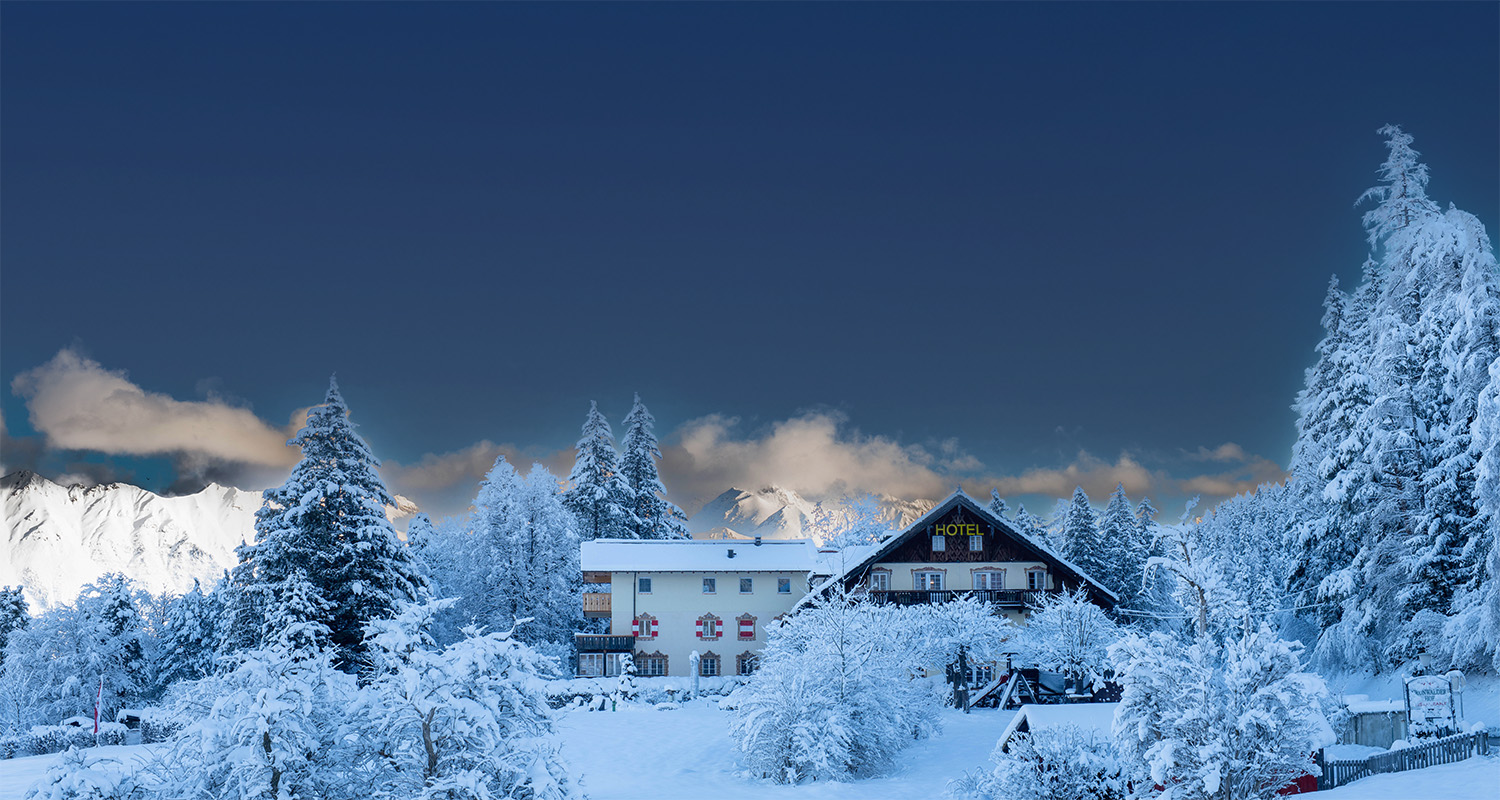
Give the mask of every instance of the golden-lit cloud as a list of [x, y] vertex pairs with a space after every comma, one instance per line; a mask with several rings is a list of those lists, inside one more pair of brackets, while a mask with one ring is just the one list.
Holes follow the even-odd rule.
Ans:
[[233, 406], [220, 400], [184, 401], [146, 390], [130, 381], [123, 371], [112, 371], [70, 349], [64, 349], [47, 363], [18, 375], [11, 385], [16, 394], [25, 399], [31, 423], [52, 448], [141, 456], [187, 454], [203, 459], [271, 467], [289, 467], [298, 458], [297, 450], [285, 444], [303, 421], [295, 418], [284, 428], [265, 423], [248, 408]]

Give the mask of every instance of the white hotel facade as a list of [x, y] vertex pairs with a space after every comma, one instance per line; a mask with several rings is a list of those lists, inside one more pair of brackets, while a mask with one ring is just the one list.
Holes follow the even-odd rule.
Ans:
[[610, 620], [607, 634], [577, 636], [579, 676], [616, 675], [622, 653], [632, 653], [638, 674], [649, 676], [689, 676], [691, 653], [698, 652], [700, 676], [749, 674], [766, 642], [766, 626], [794, 609], [814, 589], [825, 591], [840, 585], [851, 591], [867, 593], [874, 602], [902, 604], [940, 603], [969, 593], [989, 602], [996, 612], [1024, 625], [1027, 610], [1042, 594], [1084, 587], [1095, 602], [1110, 608], [1118, 598], [1042, 543], [1024, 536], [965, 493], [955, 492], [912, 524], [877, 543], [839, 551], [820, 550], [809, 540], [596, 540], [581, 544], [581, 563], [586, 587], [582, 599], [585, 616]]

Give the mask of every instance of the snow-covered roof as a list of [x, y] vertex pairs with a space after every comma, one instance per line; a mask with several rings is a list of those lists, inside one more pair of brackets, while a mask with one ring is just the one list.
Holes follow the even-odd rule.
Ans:
[[[1077, 565], [1068, 560], [1044, 543], [1019, 531], [1007, 522], [999, 518], [986, 507], [962, 490], [958, 489], [933, 507], [898, 534], [889, 536], [876, 545], [866, 547], [857, 555], [844, 559], [845, 568], [827, 573], [840, 580], [872, 563], [901, 544], [915, 532], [933, 523], [961, 503], [982, 516], [1014, 539], [1027, 545], [1042, 553], [1048, 558], [1075, 574], [1094, 590], [1108, 597], [1117, 604], [1120, 598]], [[825, 555], [824, 562], [837, 563]]]
[[1077, 703], [1057, 705], [1022, 705], [998, 740], [999, 746], [1005, 747], [1024, 722], [1029, 732], [1065, 725], [1071, 725], [1086, 730], [1094, 731], [1107, 738], [1112, 737], [1113, 720], [1120, 703]]
[[742, 572], [753, 571], [806, 573], [814, 570], [818, 553], [811, 540], [763, 540], [759, 546], [748, 540], [661, 540], [599, 539], [581, 543], [581, 567], [584, 572], [709, 572]]

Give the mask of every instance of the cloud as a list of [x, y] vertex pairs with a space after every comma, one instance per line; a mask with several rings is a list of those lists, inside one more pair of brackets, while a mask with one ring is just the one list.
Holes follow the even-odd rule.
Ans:
[[121, 371], [109, 371], [71, 348], [62, 350], [49, 362], [16, 376], [11, 387], [25, 401], [32, 427], [45, 437], [48, 449], [86, 451], [115, 455], [174, 457], [183, 476], [213, 476], [228, 479], [245, 471], [260, 474], [283, 472], [298, 459], [297, 450], [285, 444], [305, 418], [305, 410], [297, 413], [285, 428], [273, 427], [248, 410], [214, 396], [204, 401], [184, 401], [140, 388]]
[[744, 434], [737, 419], [713, 414], [684, 424], [663, 442], [662, 478], [676, 498], [690, 510], [729, 488], [756, 489], [773, 483], [813, 499], [854, 492], [876, 492], [902, 497], [942, 497], [955, 485], [948, 471], [953, 467], [973, 468], [979, 462], [959, 451], [955, 442], [940, 447], [937, 455], [918, 445], [904, 445], [883, 436], [867, 436], [847, 427], [844, 417], [822, 411], [774, 423], [758, 437]]
[[1128, 494], [1135, 496], [1149, 493], [1172, 481], [1164, 472], [1147, 469], [1128, 454], [1121, 454], [1115, 462], [1110, 463], [1081, 450], [1073, 462], [1061, 468], [1030, 468], [1016, 476], [998, 478], [996, 483], [1002, 496], [1029, 495], [1044, 495], [1054, 497], [1070, 497], [1075, 488], [1081, 486], [1090, 497], [1097, 500], [1105, 497], [1119, 485], [1123, 485]]
[[477, 491], [477, 485], [499, 457], [503, 456], [520, 471], [527, 471], [533, 462], [540, 462], [555, 474], [565, 477], [571, 469], [573, 456], [572, 448], [537, 457], [528, 450], [513, 444], [497, 444], [487, 440], [482, 440], [462, 449], [441, 454], [427, 453], [411, 465], [387, 459], [383, 461], [379, 471], [391, 490], [409, 496], [425, 511], [435, 517], [460, 513], [467, 509]]

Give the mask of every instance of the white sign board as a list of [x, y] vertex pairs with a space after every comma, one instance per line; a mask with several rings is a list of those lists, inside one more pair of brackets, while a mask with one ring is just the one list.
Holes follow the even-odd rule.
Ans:
[[1419, 676], [1410, 678], [1406, 682], [1407, 708], [1410, 721], [1414, 723], [1423, 722], [1450, 727], [1454, 725], [1454, 707], [1451, 684], [1447, 676]]

